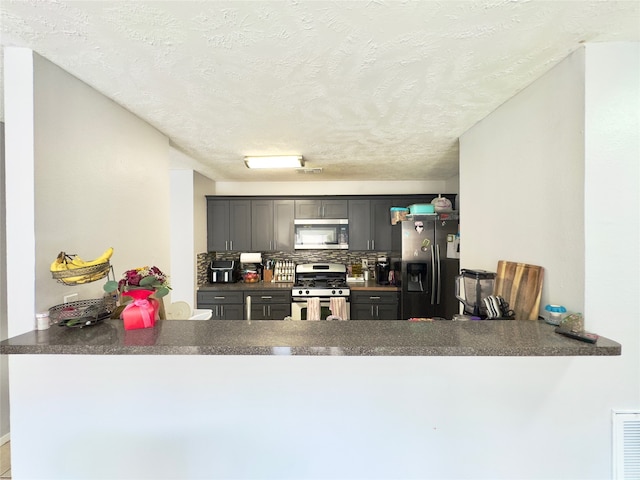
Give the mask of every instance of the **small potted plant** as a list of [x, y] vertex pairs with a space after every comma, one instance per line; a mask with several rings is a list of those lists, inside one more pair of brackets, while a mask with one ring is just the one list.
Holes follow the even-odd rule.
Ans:
[[107, 293], [116, 294], [121, 297], [130, 297], [134, 299], [123, 308], [119, 317], [123, 318], [125, 330], [153, 327], [159, 318], [165, 318], [163, 305], [161, 298], [168, 294], [171, 288], [167, 276], [157, 266], [145, 267], [127, 270], [119, 281], [111, 280], [106, 283], [103, 288]]

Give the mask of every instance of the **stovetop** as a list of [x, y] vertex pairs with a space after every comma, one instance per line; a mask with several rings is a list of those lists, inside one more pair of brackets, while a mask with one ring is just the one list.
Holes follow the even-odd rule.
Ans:
[[341, 264], [301, 264], [296, 266], [295, 271], [294, 285], [292, 289], [292, 296], [297, 297], [347, 297], [351, 294], [346, 281], [346, 266]]

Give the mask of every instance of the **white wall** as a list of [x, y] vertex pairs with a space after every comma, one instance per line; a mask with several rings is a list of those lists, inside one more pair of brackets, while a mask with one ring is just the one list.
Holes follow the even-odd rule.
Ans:
[[463, 216], [461, 223], [461, 267], [483, 269], [495, 272], [499, 259], [539, 265], [545, 267], [542, 306], [550, 303], [561, 304], [574, 311], [583, 311], [584, 285], [582, 279], [584, 272], [584, 97], [584, 49], [579, 49], [552, 70], [477, 124], [460, 138], [460, 178]]
[[114, 248], [112, 263], [117, 279], [127, 269], [154, 264], [170, 275], [169, 248], [170, 244], [168, 150], [168, 139], [148, 124], [42, 57], [34, 54], [35, 102], [35, 211], [36, 255], [35, 272], [36, 310], [44, 310], [63, 301], [63, 296], [71, 292], [78, 292], [81, 298], [98, 298], [102, 296], [102, 281], [76, 287], [61, 285], [51, 278], [49, 266], [60, 250], [78, 254], [85, 259], [95, 258], [110, 246]]
[[194, 223], [193, 182], [194, 171], [186, 170], [171, 170], [170, 174], [171, 182], [170, 194], [171, 202], [170, 216], [171, 222], [171, 283], [172, 287], [171, 298], [172, 302], [183, 301], [195, 308], [193, 283], [196, 273], [194, 245], [193, 241]]
[[640, 43], [621, 43], [617, 44], [590, 44], [586, 49], [585, 128], [586, 135], [585, 158], [585, 310], [589, 326], [594, 330], [622, 340], [625, 364], [616, 374], [631, 381], [621, 383], [619, 389], [627, 392], [627, 408], [640, 409], [640, 315], [637, 305], [640, 294], [640, 281], [638, 273], [640, 262]]
[[[6, 240], [5, 197], [5, 178], [4, 131], [4, 123], [0, 121], [0, 235], [0, 341], [8, 338], [8, 330], [6, 296]], [[2, 354], [0, 357], [0, 445], [9, 440], [9, 433], [10, 429], [9, 418], [8, 366], [8, 357]]]
[[[172, 287], [171, 302], [184, 301], [190, 304], [192, 308], [196, 308], [197, 274], [197, 253], [207, 252], [207, 230], [206, 195], [215, 190], [215, 182], [190, 169], [171, 169], [171, 281]], [[184, 154], [172, 148], [171, 153], [172, 158], [179, 157], [182, 161]]]
[[155, 264], [169, 273], [169, 207], [168, 140], [154, 128], [45, 59], [26, 49], [5, 48], [6, 137], [7, 231], [7, 276], [16, 280], [8, 284], [9, 336], [33, 329], [34, 313], [62, 302], [64, 295], [77, 292], [80, 299], [102, 297], [102, 282], [72, 287], [60, 284], [51, 278], [49, 265], [60, 251], [77, 254], [87, 260], [97, 257], [110, 245], [115, 249], [112, 263], [117, 278], [125, 269]]
[[369, 181], [357, 182], [349, 181], [333, 182], [311, 181], [289, 182], [215, 182], [215, 192], [208, 192], [209, 195], [336, 195], [369, 195], [404, 194], [457, 193], [458, 187], [455, 176], [451, 181]]
[[[194, 175], [194, 195], [193, 199], [195, 220], [194, 239], [194, 248], [196, 253], [207, 252], [207, 204], [205, 196], [212, 193], [209, 192], [215, 191], [215, 182], [208, 178], [196, 172]], [[198, 285], [196, 280], [194, 285]]]
[[[552, 366], [538, 359], [521, 359], [521, 365], [528, 373], [494, 406], [518, 424], [525, 424], [540, 411], [536, 405], [523, 406], [520, 387], [545, 380], [544, 406], [557, 406], [544, 416], [555, 415], [553, 442], [538, 444], [546, 466], [541, 470], [540, 478], [609, 478], [611, 474], [611, 413], [612, 409], [640, 409], [640, 342], [638, 314], [638, 235], [639, 221], [638, 129], [640, 73], [638, 44], [590, 45], [576, 52], [464, 134], [460, 140], [460, 193], [462, 197], [461, 258], [462, 267], [494, 269], [499, 259], [536, 263], [546, 268], [542, 304], [553, 301], [584, 312], [586, 328], [622, 342], [622, 356], [614, 359], [574, 358], [558, 359]], [[500, 370], [500, 361], [488, 359], [485, 366], [490, 373]], [[621, 237], [630, 248], [621, 253], [615, 251]], [[571, 467], [557, 452], [575, 456]], [[613, 198], [624, 205], [610, 207], [604, 200]], [[517, 476], [536, 478], [525, 471]], [[565, 395], [570, 390], [575, 401]], [[518, 450], [520, 439], [513, 445]]]

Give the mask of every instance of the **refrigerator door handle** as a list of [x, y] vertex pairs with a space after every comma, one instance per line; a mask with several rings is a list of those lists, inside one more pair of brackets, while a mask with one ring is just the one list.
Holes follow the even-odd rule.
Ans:
[[432, 275], [431, 288], [431, 305], [435, 304], [436, 286], [436, 282], [435, 255], [433, 243], [430, 248], [431, 250], [431, 271]]
[[440, 246], [438, 243], [436, 246], [436, 253], [437, 275], [437, 295], [436, 293], [437, 298], [436, 302], [439, 306], [441, 299], [441, 271], [440, 250]]

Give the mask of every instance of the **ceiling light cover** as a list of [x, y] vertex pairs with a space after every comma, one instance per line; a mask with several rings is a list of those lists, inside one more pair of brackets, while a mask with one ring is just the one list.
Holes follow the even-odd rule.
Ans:
[[286, 156], [281, 155], [277, 156], [245, 156], [244, 160], [247, 167], [252, 169], [271, 168], [300, 168], [304, 166], [304, 161], [302, 155], [290, 155]]

